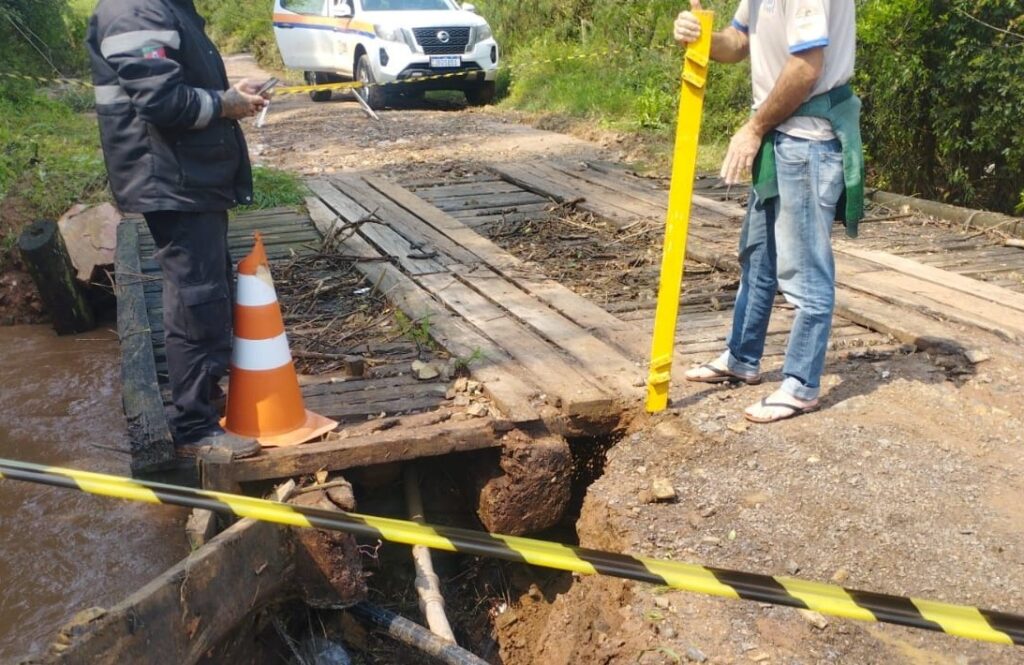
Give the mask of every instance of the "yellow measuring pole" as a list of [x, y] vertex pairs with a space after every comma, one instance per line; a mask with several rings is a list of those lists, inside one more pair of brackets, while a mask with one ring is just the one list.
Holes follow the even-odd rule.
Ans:
[[702, 25], [701, 38], [689, 46], [685, 53], [669, 201], [657, 308], [655, 322], [647, 395], [647, 411], [653, 413], [664, 410], [668, 403], [675, 334], [684, 268], [688, 227], [696, 168], [696, 158], [710, 52], [713, 11], [702, 10], [694, 12]]

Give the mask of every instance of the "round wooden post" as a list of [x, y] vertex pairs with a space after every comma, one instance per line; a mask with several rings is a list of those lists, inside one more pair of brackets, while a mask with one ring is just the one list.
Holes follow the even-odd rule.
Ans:
[[18, 243], [19, 249], [28, 270], [53, 321], [53, 327], [60, 335], [84, 332], [95, 327], [94, 315], [76, 280], [76, 273], [56, 222], [51, 220], [39, 220], [27, 227], [20, 236]]

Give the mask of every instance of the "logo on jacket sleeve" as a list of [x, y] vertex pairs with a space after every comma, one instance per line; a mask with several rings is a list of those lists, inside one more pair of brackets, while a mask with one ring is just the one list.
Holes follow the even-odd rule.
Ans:
[[167, 57], [166, 50], [163, 46], [146, 46], [141, 49], [143, 58], [146, 59], [163, 59]]

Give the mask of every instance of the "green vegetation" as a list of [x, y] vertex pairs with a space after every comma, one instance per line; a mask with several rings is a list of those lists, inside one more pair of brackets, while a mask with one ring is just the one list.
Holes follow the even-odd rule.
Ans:
[[[0, 78], [0, 145], [5, 146], [0, 156], [0, 202], [10, 195], [16, 200], [4, 208], [14, 219], [0, 220], [6, 237], [16, 236], [18, 225], [37, 217], [57, 217], [76, 202], [105, 198], [105, 173], [94, 119], [79, 113], [92, 108], [92, 93], [86, 88], [72, 85], [48, 86], [12, 78]], [[0, 8], [0, 59], [4, 71], [42, 77], [80, 77], [86, 73], [86, 57], [82, 45], [88, 15], [95, 0], [55, 0], [44, 3], [33, 0], [8, 0]]]
[[[865, 102], [864, 129], [874, 181], [878, 185], [964, 205], [986, 207], [1009, 212], [1024, 205], [1024, 133], [1019, 131], [1019, 105], [1024, 93], [1024, 10], [1019, 0], [860, 0], [857, 4], [859, 41], [857, 90]], [[476, 4], [493, 25], [513, 75], [503, 77], [507, 105], [528, 111], [555, 113], [638, 134], [650, 146], [653, 158], [664, 165], [670, 153], [682, 55], [671, 41], [672, 21], [686, 0], [477, 0]], [[716, 170], [726, 142], [748, 113], [750, 94], [747, 66], [713, 66], [707, 92], [699, 168]], [[737, 0], [713, 3], [717, 26], [730, 21]], [[583, 58], [535, 66], [532, 61], [553, 56]]]
[[261, 65], [273, 69], [283, 69], [273, 32], [271, 19], [273, 8], [272, 0], [195, 0], [196, 8], [208, 21], [208, 32], [226, 53], [248, 52], [252, 54]]
[[294, 207], [302, 205], [308, 192], [298, 176], [288, 172], [268, 167], [257, 166], [253, 168], [254, 192], [254, 200], [252, 205], [238, 208], [239, 212], [247, 210], [255, 210], [278, 207]]

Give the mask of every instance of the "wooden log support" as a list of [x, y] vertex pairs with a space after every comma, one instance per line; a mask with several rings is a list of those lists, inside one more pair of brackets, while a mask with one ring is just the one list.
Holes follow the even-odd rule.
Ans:
[[176, 466], [172, 439], [160, 395], [149, 318], [147, 311], [144, 288], [146, 280], [140, 266], [138, 225], [132, 221], [119, 224], [117, 248], [115, 256], [115, 293], [117, 297], [117, 314], [121, 351], [122, 400], [131, 444], [131, 470], [134, 475], [149, 473]]
[[541, 430], [535, 430], [529, 433], [518, 431], [509, 434], [501, 451], [498, 474], [491, 468], [479, 469], [474, 476], [477, 480], [477, 514], [487, 531], [512, 535], [534, 533], [552, 527], [561, 520], [570, 501], [573, 463], [571, 451], [565, 439]]
[[[362, 571], [361, 557], [356, 539], [353, 535], [332, 531], [305, 529], [292, 529], [296, 542], [296, 581], [306, 603], [314, 607], [334, 608], [340, 605], [349, 605], [366, 600], [368, 590]], [[305, 491], [293, 497], [289, 502], [295, 505], [332, 511], [356, 511], [356, 506], [350, 485], [345, 493], [347, 500], [337, 503], [332, 499], [341, 493], [322, 490]], [[335, 477], [329, 482], [336, 483], [345, 479]]]
[[293, 584], [293, 548], [290, 531], [270, 523], [243, 520], [110, 609], [95, 608], [81, 614], [65, 628], [42, 662], [50, 664], [123, 663], [147, 663], [162, 662], [188, 665], [199, 662], [219, 662], [217, 658], [207, 660], [230, 635], [254, 617], [262, 607], [287, 599]]
[[54, 329], [61, 335], [81, 333], [93, 329], [95, 325], [94, 314], [76, 279], [76, 272], [56, 222], [51, 220], [39, 220], [27, 227], [18, 240], [19, 250], [29, 272], [52, 319]]

